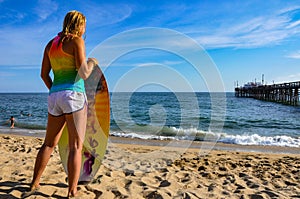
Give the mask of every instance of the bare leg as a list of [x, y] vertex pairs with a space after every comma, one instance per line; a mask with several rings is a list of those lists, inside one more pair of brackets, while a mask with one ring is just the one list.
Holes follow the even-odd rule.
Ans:
[[45, 139], [43, 144], [38, 153], [37, 156], [35, 164], [33, 179], [31, 185], [31, 190], [33, 190], [39, 187], [40, 179], [45, 168], [56, 145], [57, 145], [61, 135], [63, 127], [64, 127], [65, 123], [65, 116], [63, 116], [55, 117], [49, 114], [48, 115], [48, 121]]
[[87, 110], [86, 105], [82, 110], [66, 115], [66, 118], [69, 135], [69, 147], [68, 166], [67, 164], [68, 170], [68, 177], [69, 187], [68, 196], [75, 196], [77, 192], [77, 188], [78, 182], [80, 175], [82, 157], [82, 153], [81, 153], [83, 145], [84, 137], [86, 128], [87, 114]]

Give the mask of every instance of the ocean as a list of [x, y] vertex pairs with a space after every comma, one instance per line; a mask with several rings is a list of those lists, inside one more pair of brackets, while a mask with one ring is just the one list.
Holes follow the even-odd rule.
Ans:
[[[111, 122], [110, 135], [121, 137], [139, 138], [145, 140], [186, 140], [220, 142], [242, 145], [260, 145], [294, 147], [300, 147], [300, 106], [292, 106], [246, 98], [236, 98], [232, 92], [224, 93], [216, 93], [212, 94], [207, 92], [191, 93], [149, 92], [137, 92], [133, 93], [111, 93]], [[47, 120], [47, 93], [0, 93], [0, 132], [44, 137]], [[16, 119], [15, 128], [9, 129], [9, 119], [12, 115]]]

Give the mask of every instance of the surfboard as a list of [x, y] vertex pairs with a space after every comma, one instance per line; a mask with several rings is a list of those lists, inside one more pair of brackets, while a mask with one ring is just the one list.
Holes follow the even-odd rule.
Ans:
[[[85, 136], [82, 153], [82, 163], [80, 176], [79, 183], [84, 183], [89, 182], [93, 179], [100, 167], [105, 154], [108, 140], [110, 124], [110, 112], [109, 93], [108, 88], [105, 77], [101, 70], [99, 66], [95, 66], [89, 78], [85, 80], [85, 86], [88, 104], [88, 110], [86, 131]], [[68, 130], [66, 125], [63, 130], [62, 135], [58, 144], [59, 148], [59, 152], [62, 163], [66, 173], [68, 174], [67, 166], [68, 154]]]

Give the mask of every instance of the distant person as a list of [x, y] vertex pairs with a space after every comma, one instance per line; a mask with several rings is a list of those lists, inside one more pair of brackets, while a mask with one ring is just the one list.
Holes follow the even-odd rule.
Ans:
[[[67, 167], [68, 169], [68, 197], [74, 197], [78, 195], [77, 188], [81, 167], [83, 142], [85, 134], [87, 118], [87, 102], [84, 84], [84, 80], [88, 78], [93, 69], [99, 62], [94, 58], [90, 58], [86, 61], [85, 48], [85, 43], [82, 37], [85, 32], [86, 26], [86, 19], [84, 15], [77, 11], [71, 11], [66, 14], [64, 19], [62, 31], [46, 45], [43, 57], [41, 72], [41, 77], [45, 84], [49, 90], [48, 103], [48, 120], [44, 142], [37, 155], [34, 170], [33, 178], [31, 184], [30, 191], [22, 194], [23, 198], [32, 194], [40, 187], [40, 179], [54, 149], [58, 143], [62, 133], [62, 130], [67, 124], [69, 136], [69, 150]], [[51, 79], [50, 72], [52, 69], [54, 76], [54, 80]]]
[[30, 113], [24, 113], [24, 111], [21, 111], [20, 114], [22, 116], [26, 116], [31, 117], [33, 115]]
[[14, 116], [11, 116], [10, 119], [10, 128], [13, 129], [15, 125], [15, 120]]

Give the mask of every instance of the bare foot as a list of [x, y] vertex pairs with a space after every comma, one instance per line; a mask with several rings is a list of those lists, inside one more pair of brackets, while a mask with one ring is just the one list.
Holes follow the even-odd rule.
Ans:
[[34, 186], [34, 185], [29, 189], [31, 190], [27, 192], [23, 192], [21, 196], [21, 198], [26, 198], [32, 195], [38, 191], [40, 187], [41, 186]]

